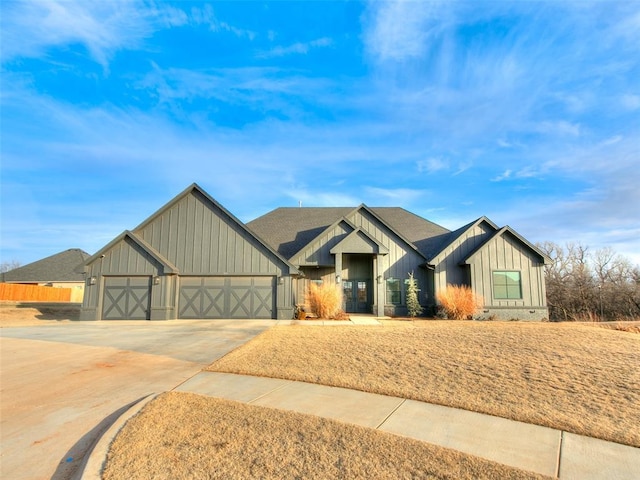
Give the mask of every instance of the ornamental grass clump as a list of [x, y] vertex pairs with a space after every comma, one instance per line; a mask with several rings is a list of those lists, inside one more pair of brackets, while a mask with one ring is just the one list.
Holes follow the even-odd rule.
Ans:
[[306, 303], [319, 319], [334, 319], [340, 316], [342, 312], [342, 295], [341, 290], [338, 285], [327, 283], [320, 284], [312, 283], [309, 286], [306, 299]]
[[445, 290], [437, 292], [436, 297], [448, 319], [462, 320], [471, 318], [476, 311], [482, 307], [482, 298], [474, 293], [470, 287], [462, 285], [454, 285], [448, 284]]

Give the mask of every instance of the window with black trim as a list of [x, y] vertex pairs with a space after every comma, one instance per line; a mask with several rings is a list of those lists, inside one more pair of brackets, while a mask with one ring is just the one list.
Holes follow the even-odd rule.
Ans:
[[519, 271], [493, 271], [493, 294], [495, 299], [522, 299], [522, 290], [521, 275]]
[[400, 279], [388, 278], [386, 281], [386, 292], [387, 304], [400, 305], [401, 303], [401, 284]]

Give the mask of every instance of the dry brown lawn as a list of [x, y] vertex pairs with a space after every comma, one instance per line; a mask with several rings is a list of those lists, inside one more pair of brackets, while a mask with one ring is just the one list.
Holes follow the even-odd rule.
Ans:
[[80, 308], [62, 305], [53, 307], [40, 307], [18, 306], [13, 303], [15, 302], [5, 303], [0, 302], [0, 328], [7, 327], [39, 326], [64, 324], [74, 320], [78, 320]]
[[532, 479], [544, 477], [417, 441], [366, 428], [311, 416], [244, 404], [186, 393], [171, 392], [162, 395], [147, 405], [140, 414], [129, 421], [112, 444], [103, 473], [103, 479], [243, 479], [255, 478], [272, 479], [293, 478], [316, 479], [339, 478], [360, 479], [383, 478], [458, 479]]
[[272, 328], [211, 365], [208, 370], [297, 380], [396, 396], [476, 411], [640, 447], [640, 334], [573, 324], [508, 322], [424, 321], [420, 322], [392, 322], [382, 327], [330, 327], [292, 326]]

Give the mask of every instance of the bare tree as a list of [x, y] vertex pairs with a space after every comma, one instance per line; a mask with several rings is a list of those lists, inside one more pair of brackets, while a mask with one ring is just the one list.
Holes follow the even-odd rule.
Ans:
[[563, 247], [552, 242], [545, 242], [537, 246], [552, 259], [551, 264], [546, 266], [545, 275], [547, 286], [547, 295], [551, 320], [608, 320], [637, 318], [640, 314], [640, 267], [635, 266], [627, 259], [617, 254], [610, 248], [604, 248], [591, 253], [587, 247], [580, 244], [570, 243]]
[[20, 262], [16, 260], [13, 260], [9, 261], [5, 261], [1, 263], [0, 264], [0, 273], [4, 273], [19, 267], [22, 266]]

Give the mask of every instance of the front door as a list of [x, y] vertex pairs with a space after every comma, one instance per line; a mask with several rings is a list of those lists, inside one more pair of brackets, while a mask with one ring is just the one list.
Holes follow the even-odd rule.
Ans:
[[371, 281], [364, 279], [356, 279], [352, 280], [344, 280], [343, 282], [344, 308], [346, 313], [371, 313]]

